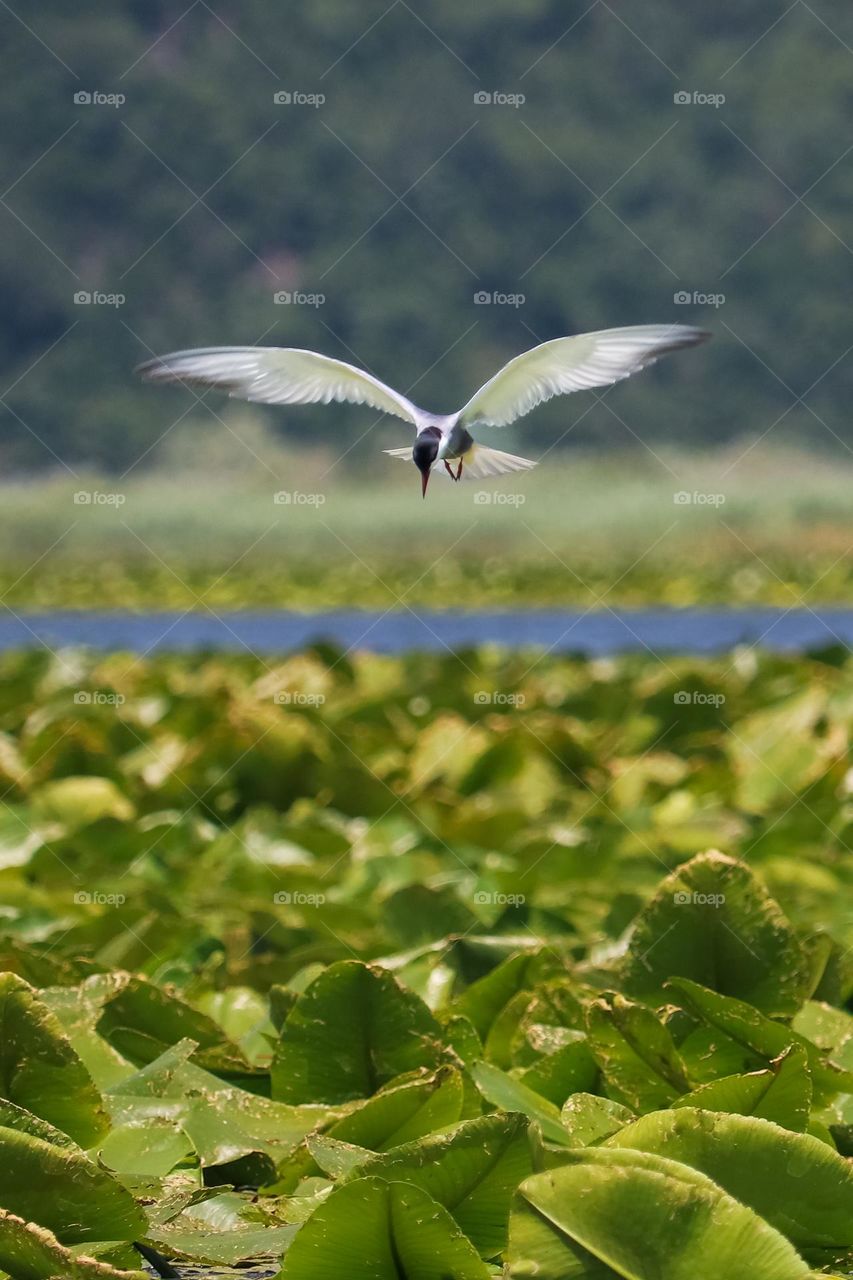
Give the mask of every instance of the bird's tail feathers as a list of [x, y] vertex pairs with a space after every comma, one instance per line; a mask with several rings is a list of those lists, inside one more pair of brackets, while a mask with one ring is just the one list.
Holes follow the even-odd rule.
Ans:
[[490, 448], [476, 443], [464, 457], [462, 479], [479, 480], [511, 473], [530, 470], [537, 465], [535, 461]]
[[[481, 480], [509, 473], [529, 470], [538, 464], [533, 461], [475, 443], [463, 458], [462, 480]], [[388, 455], [412, 462], [413, 456], [412, 447], [384, 450]], [[447, 471], [441, 462], [436, 462], [432, 468], [435, 473], [447, 476]], [[455, 469], [457, 463], [453, 460], [450, 465]]]

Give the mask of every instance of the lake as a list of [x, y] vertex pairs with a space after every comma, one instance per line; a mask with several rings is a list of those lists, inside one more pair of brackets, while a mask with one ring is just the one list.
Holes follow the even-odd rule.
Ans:
[[853, 608], [784, 609], [780, 608], [710, 608], [659, 608], [578, 611], [532, 610], [480, 612], [413, 610], [301, 613], [284, 611], [162, 612], [147, 613], [71, 611], [16, 613], [7, 608], [0, 618], [0, 649], [73, 646], [137, 652], [205, 650], [270, 654], [296, 650], [322, 639], [344, 650], [363, 649], [380, 653], [458, 649], [488, 643], [598, 656], [637, 651], [713, 654], [741, 645], [756, 645], [778, 652], [801, 652], [853, 644]]

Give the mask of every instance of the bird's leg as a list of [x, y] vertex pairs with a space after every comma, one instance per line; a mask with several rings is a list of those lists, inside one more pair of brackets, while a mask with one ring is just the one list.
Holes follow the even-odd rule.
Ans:
[[444, 459], [444, 465], [447, 472], [452, 478], [456, 479], [450, 466], [448, 462]]
[[455, 480], [459, 481], [461, 477], [463, 468], [463, 460], [464, 459], [460, 458], [458, 468], [455, 476]]

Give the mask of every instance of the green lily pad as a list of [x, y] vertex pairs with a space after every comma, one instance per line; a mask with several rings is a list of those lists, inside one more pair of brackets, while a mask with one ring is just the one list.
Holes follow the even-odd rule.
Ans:
[[327, 1280], [333, 1276], [346, 1276], [351, 1280], [448, 1280], [489, 1280], [490, 1272], [447, 1211], [421, 1188], [402, 1182], [389, 1183], [378, 1177], [365, 1177], [337, 1188], [317, 1209], [297, 1233], [286, 1254], [277, 1280]]
[[440, 1055], [441, 1028], [423, 1002], [402, 988], [388, 972], [347, 960], [329, 967], [301, 996], [284, 1023], [272, 1068], [272, 1096], [287, 1103], [314, 1102], [339, 1103], [370, 1096], [395, 1077], [418, 1068], [436, 1068]]
[[511, 1221], [508, 1274], [515, 1280], [605, 1280], [609, 1277], [634, 1280], [655, 1276], [675, 1280], [807, 1280], [809, 1269], [786, 1238], [702, 1174], [676, 1161], [645, 1153], [599, 1148], [567, 1153], [567, 1163], [561, 1168], [531, 1177], [519, 1187]]
[[12, 974], [1, 974], [0, 979], [0, 1017], [4, 1031], [0, 1044], [0, 1095], [37, 1115], [68, 1134], [84, 1147], [92, 1146], [108, 1129], [108, 1120], [99, 1092], [56, 1017], [24, 980]]

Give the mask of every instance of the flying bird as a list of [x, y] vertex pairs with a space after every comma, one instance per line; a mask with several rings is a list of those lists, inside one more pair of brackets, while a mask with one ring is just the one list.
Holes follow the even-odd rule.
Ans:
[[555, 396], [610, 385], [654, 363], [662, 355], [699, 344], [711, 335], [694, 327], [672, 324], [624, 327], [550, 340], [514, 358], [480, 388], [461, 410], [444, 416], [427, 412], [367, 372], [345, 362], [311, 351], [291, 348], [219, 347], [181, 351], [150, 359], [136, 370], [146, 381], [214, 387], [233, 397], [269, 404], [297, 404], [341, 402], [361, 403], [409, 422], [417, 432], [413, 446], [384, 451], [392, 456], [413, 462], [421, 473], [423, 497], [433, 469], [457, 481], [464, 477], [475, 480], [532, 468], [536, 462], [478, 444], [469, 430], [479, 425], [503, 427]]

